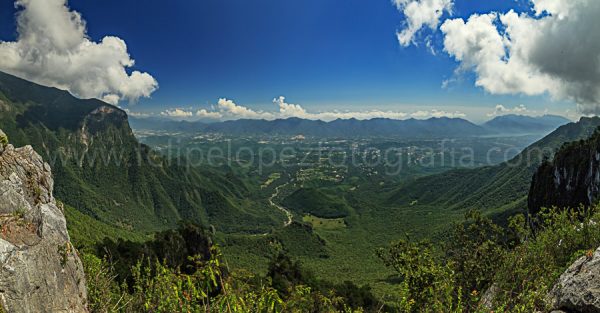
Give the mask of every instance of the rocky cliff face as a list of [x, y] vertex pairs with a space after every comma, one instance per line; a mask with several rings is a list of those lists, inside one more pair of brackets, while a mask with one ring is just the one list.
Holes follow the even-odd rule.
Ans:
[[4, 133], [0, 131], [0, 303], [6, 312], [86, 312], [86, 294], [85, 281], [82, 264], [75, 250], [71, 245], [62, 210], [53, 197], [53, 181], [50, 168], [30, 146], [17, 149], [6, 143]]
[[530, 212], [535, 214], [543, 207], [577, 208], [581, 205], [588, 206], [596, 202], [600, 193], [600, 132], [595, 132], [588, 140], [571, 143], [564, 146], [557, 152], [553, 161], [542, 164], [533, 178], [529, 194], [528, 203]]

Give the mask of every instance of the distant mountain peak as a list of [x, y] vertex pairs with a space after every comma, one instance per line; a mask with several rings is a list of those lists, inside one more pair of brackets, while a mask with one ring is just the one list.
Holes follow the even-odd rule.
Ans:
[[566, 118], [556, 115], [531, 116], [515, 114], [509, 114], [505, 115], [497, 116], [496, 117], [485, 123], [482, 126], [491, 132], [506, 134], [523, 134], [544, 133], [548, 133], [558, 128], [558, 127], [571, 122], [571, 121]]

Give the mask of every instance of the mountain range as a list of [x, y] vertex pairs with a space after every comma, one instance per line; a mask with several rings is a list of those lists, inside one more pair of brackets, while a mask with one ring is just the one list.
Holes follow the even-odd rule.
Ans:
[[509, 115], [498, 116], [482, 125], [487, 131], [503, 134], [543, 133], [548, 133], [554, 130], [559, 126], [569, 123], [571, 121], [561, 116], [553, 115], [546, 115], [534, 117], [522, 115], [509, 114]]
[[338, 119], [329, 122], [296, 118], [269, 120], [262, 120], [242, 119], [211, 123], [183, 121], [176, 121], [158, 118], [130, 118], [131, 127], [137, 130], [154, 130], [180, 132], [195, 132], [218, 133], [230, 135], [300, 135], [318, 137], [363, 137], [384, 136], [389, 137], [414, 138], [467, 137], [506, 134], [545, 134], [571, 121], [563, 117], [551, 115], [534, 117], [515, 115], [498, 116], [482, 125], [477, 125], [464, 119], [443, 117], [439, 118], [398, 120], [381, 118], [367, 120], [347, 119]]

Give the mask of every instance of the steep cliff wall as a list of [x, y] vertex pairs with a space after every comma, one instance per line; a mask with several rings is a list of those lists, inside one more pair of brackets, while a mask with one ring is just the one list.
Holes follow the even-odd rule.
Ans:
[[588, 139], [567, 144], [557, 152], [553, 161], [543, 163], [533, 177], [528, 199], [529, 212], [536, 214], [542, 207], [551, 207], [555, 206], [561, 208], [568, 207], [575, 208], [581, 205], [588, 206], [595, 203], [598, 199], [600, 188], [600, 132], [597, 132]]
[[[4, 140], [0, 140], [0, 304], [8, 312], [86, 312], [86, 295], [85, 280], [82, 265], [76, 251], [72, 246], [67, 231], [65, 218], [62, 210], [53, 197], [53, 180], [50, 168], [30, 146], [15, 148]], [[0, 138], [6, 138], [5, 134], [0, 130]]]

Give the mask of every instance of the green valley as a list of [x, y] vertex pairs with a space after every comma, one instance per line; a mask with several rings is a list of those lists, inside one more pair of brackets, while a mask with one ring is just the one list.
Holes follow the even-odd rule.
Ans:
[[[56, 195], [64, 204], [69, 229], [78, 248], [89, 253], [121, 255], [120, 276], [127, 275], [138, 253], [161, 256], [158, 248], [163, 240], [181, 242], [198, 235], [183, 228], [180, 235], [168, 231], [183, 225], [196, 224], [211, 237], [207, 242], [219, 245], [229, 269], [235, 272], [246, 271], [261, 276], [272, 274], [274, 261], [281, 257], [291, 260], [315, 277], [315, 286], [327, 284], [371, 287], [373, 297], [387, 305], [396, 305], [400, 291], [394, 270], [386, 266], [378, 249], [402, 238], [409, 238], [411, 242], [427, 239], [443, 245], [448, 235], [474, 208], [501, 225], [507, 225], [509, 217], [526, 212], [526, 200], [531, 177], [538, 166], [565, 143], [586, 138], [600, 125], [600, 118], [582, 118], [580, 122], [564, 125], [539, 141], [537, 135], [415, 139], [384, 137], [371, 137], [356, 139], [289, 136], [232, 136], [216, 133], [162, 132], [130, 129], [125, 111], [95, 100], [79, 100], [62, 91], [42, 87], [2, 73], [0, 77], [1, 123], [12, 144], [30, 144], [52, 165], [56, 179]], [[173, 251], [166, 255], [179, 267], [187, 252]], [[69, 111], [69, 120], [52, 115]], [[21, 98], [20, 94], [30, 94], [32, 98]]]
[[[165, 155], [193, 155], [197, 163], [206, 166], [230, 166], [260, 187], [264, 198], [281, 188], [274, 201], [293, 213], [294, 225], [304, 225], [306, 231], [300, 232], [294, 227], [277, 228], [260, 236], [226, 233], [220, 235], [225, 253], [233, 267], [250, 269], [264, 272], [271, 257], [280, 249], [299, 260], [319, 277], [339, 283], [349, 280], [369, 284], [380, 298], [390, 298], [394, 293], [394, 284], [389, 281], [391, 273], [374, 254], [375, 248], [406, 236], [413, 239], [427, 238], [441, 242], [453, 224], [461, 221], [468, 210], [477, 209], [501, 224], [506, 224], [509, 216], [526, 212], [527, 194], [532, 174], [545, 157], [551, 157], [562, 143], [587, 137], [600, 125], [600, 119], [592, 118], [563, 126], [541, 140], [534, 136], [480, 137], [454, 139], [410, 140], [380, 137], [356, 139], [310, 137], [299, 140], [293, 136], [229, 136], [215, 133], [161, 132], [139, 129], [135, 131], [140, 139]], [[227, 152], [211, 159], [208, 152], [215, 147]], [[293, 236], [294, 240], [283, 241], [282, 236]]]
[[469, 1], [465, 0], [131, 1], [0, 0], [0, 313], [453, 313], [600, 312], [600, 79], [600, 0]]

